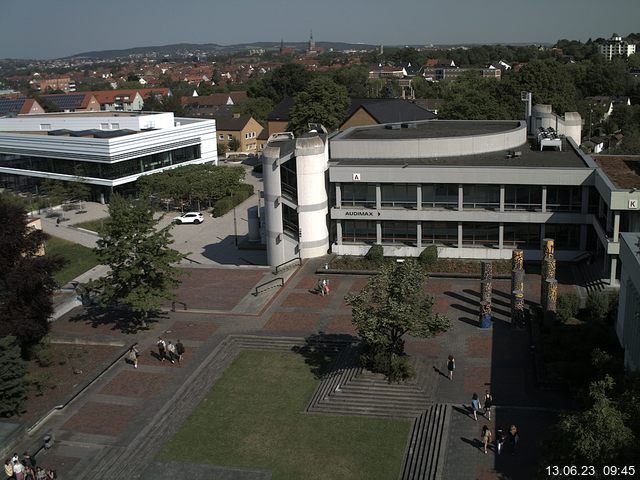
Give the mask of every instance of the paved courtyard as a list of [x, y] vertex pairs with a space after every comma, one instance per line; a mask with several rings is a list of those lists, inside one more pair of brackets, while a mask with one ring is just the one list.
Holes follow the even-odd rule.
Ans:
[[[137, 340], [141, 354], [138, 370], [121, 359], [70, 405], [50, 418], [28, 442], [17, 447], [37, 451], [43, 433], [52, 432], [55, 437], [54, 447], [38, 454], [39, 464], [57, 467], [62, 478], [141, 478], [148, 471], [163, 472], [153, 458], [162, 445], [144, 439], [169, 437], [208, 389], [207, 382], [219, 377], [230, 360], [215, 356], [229, 334], [247, 334], [270, 337], [304, 337], [310, 334], [354, 334], [349, 308], [344, 301], [345, 294], [361, 289], [366, 282], [366, 276], [330, 275], [331, 295], [324, 297], [309, 292], [321, 277], [314, 272], [325, 260], [307, 261], [300, 269], [289, 271], [284, 288], [269, 290], [257, 296], [253, 295], [254, 287], [272, 274], [263, 268], [191, 268], [177, 297], [188, 305], [188, 309], [164, 313], [146, 332], [130, 333], [114, 326], [112, 317], [97, 320], [76, 310], [53, 323], [52, 338], [122, 345], [122, 350]], [[435, 310], [449, 315], [453, 324], [449, 332], [429, 340], [407, 339], [406, 350], [428, 366], [427, 379], [433, 402], [450, 405], [452, 410], [444, 454], [444, 479], [532, 479], [542, 439], [557, 409], [564, 406], [563, 398], [534, 389], [529, 337], [526, 331], [512, 328], [509, 321], [509, 280], [494, 281], [495, 319], [492, 329], [478, 329], [475, 318], [479, 303], [479, 280], [432, 278], [426, 289], [436, 297]], [[499, 457], [493, 452], [485, 455], [479, 446], [480, 431], [484, 423], [491, 427], [519, 425], [522, 441], [514, 455], [508, 450]], [[159, 335], [173, 341], [182, 340], [188, 351], [181, 365], [158, 361], [154, 343]], [[483, 394], [486, 389], [492, 390], [497, 407], [491, 422], [481, 417], [475, 422], [467, 410], [473, 393]], [[245, 471], [208, 469], [206, 474], [195, 467], [191, 478], [268, 478], [268, 472], [251, 472], [251, 465]], [[534, 301], [540, 278], [531, 274], [527, 279], [527, 301]], [[446, 377], [446, 356], [455, 355], [457, 366], [453, 382]]]

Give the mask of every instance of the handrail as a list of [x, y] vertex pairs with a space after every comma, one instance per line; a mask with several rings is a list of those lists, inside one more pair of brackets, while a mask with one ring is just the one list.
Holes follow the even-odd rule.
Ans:
[[282, 267], [289, 264], [290, 263], [296, 261], [298, 261], [298, 265], [301, 265], [301, 261], [300, 257], [295, 257], [291, 259], [285, 262], [284, 262], [277, 266], [275, 268], [274, 274], [280, 273], [279, 272], [281, 267]]
[[183, 310], [187, 311], [187, 305], [185, 302], [177, 301], [172, 301], [171, 311], [174, 312], [176, 311], [175, 307], [176, 303], [180, 304], [183, 306]]
[[277, 278], [273, 279], [263, 283], [255, 287], [255, 291], [252, 295], [256, 296], [260, 293], [259, 289], [274, 282], [278, 281], [281, 283], [278, 285], [274, 285], [264, 289], [263, 291], [268, 289], [269, 288], [273, 288], [277, 286], [279, 287], [283, 287], [284, 285], [284, 280], [281, 276]]

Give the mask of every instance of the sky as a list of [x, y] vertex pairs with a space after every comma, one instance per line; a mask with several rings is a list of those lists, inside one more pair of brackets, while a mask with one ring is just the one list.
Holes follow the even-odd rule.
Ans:
[[613, 32], [623, 35], [640, 31], [640, 0], [467, 0], [132, 0], [0, 0], [0, 58], [23, 58], [42, 59], [62, 57], [89, 51], [184, 43], [215, 43], [225, 45], [263, 41], [303, 42], [308, 40], [311, 29], [316, 41], [337, 41], [392, 45], [415, 45], [481, 43], [552, 43], [562, 38], [585, 41], [589, 38], [610, 37]]

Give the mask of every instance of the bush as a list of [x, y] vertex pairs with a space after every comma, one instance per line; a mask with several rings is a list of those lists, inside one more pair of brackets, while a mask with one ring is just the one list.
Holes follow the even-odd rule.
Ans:
[[377, 244], [373, 244], [365, 256], [365, 259], [370, 261], [375, 264], [379, 266], [383, 264], [384, 260], [384, 250], [382, 245]]
[[54, 357], [52, 352], [48, 344], [43, 344], [36, 347], [34, 351], [34, 356], [38, 364], [42, 367], [47, 367], [51, 366], [54, 362]]
[[263, 164], [261, 163], [257, 163], [253, 168], [253, 172], [258, 174], [262, 174], [263, 172]]
[[575, 318], [579, 311], [580, 307], [580, 298], [574, 293], [569, 293], [565, 294], [558, 295], [557, 306], [557, 316], [558, 320], [564, 323], [571, 319], [571, 318]]
[[373, 347], [365, 347], [365, 351], [361, 355], [360, 359], [363, 366], [374, 372], [380, 373], [384, 374], [388, 381], [398, 383], [411, 378], [415, 377], [415, 370], [409, 361], [409, 357], [405, 355], [391, 354], [386, 350], [380, 350]]
[[421, 265], [425, 266], [429, 266], [433, 265], [437, 262], [438, 258], [438, 251], [436, 245], [429, 245], [420, 253], [419, 257], [419, 261]]
[[586, 317], [588, 321], [597, 322], [602, 322], [606, 320], [610, 320], [617, 308], [616, 297], [610, 293], [604, 292], [593, 292], [588, 295], [585, 309], [586, 311]]
[[241, 184], [233, 194], [222, 198], [215, 202], [213, 208], [213, 213], [214, 217], [220, 217], [226, 214], [236, 206], [243, 202], [254, 193], [254, 189], [253, 185], [247, 184]]

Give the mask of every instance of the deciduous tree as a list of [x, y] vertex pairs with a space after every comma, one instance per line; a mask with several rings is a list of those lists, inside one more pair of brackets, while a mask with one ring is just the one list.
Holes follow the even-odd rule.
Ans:
[[290, 113], [289, 129], [299, 134], [306, 131], [309, 123], [319, 123], [325, 126], [328, 131], [336, 130], [344, 120], [351, 102], [345, 87], [337, 84], [328, 77], [320, 77], [311, 81], [305, 90], [296, 96], [294, 105]]
[[24, 410], [24, 404], [26, 400], [26, 396], [27, 386], [25, 378], [25, 362], [21, 359], [20, 347], [15, 336], [4, 336], [0, 338], [0, 417], [5, 417], [20, 413]]
[[411, 370], [404, 352], [404, 335], [409, 334], [424, 338], [430, 337], [449, 328], [451, 323], [446, 316], [433, 312], [434, 298], [425, 294], [426, 275], [414, 259], [408, 259], [404, 262], [383, 265], [380, 274], [370, 278], [367, 284], [360, 292], [348, 295], [346, 299], [352, 309], [353, 322], [363, 343], [362, 361], [365, 366], [373, 370], [383, 372], [391, 381], [398, 381], [411, 376]]
[[150, 203], [146, 200], [130, 201], [116, 194], [112, 196], [109, 208], [110, 218], [105, 221], [95, 251], [101, 263], [108, 266], [110, 270], [106, 276], [86, 284], [87, 291], [96, 295], [102, 306], [119, 305], [124, 306], [133, 313], [135, 322], [146, 328], [146, 319], [161, 307], [163, 301], [173, 299], [173, 291], [179, 284], [180, 271], [174, 265], [185, 256], [171, 248], [172, 240], [170, 226], [157, 230]]

